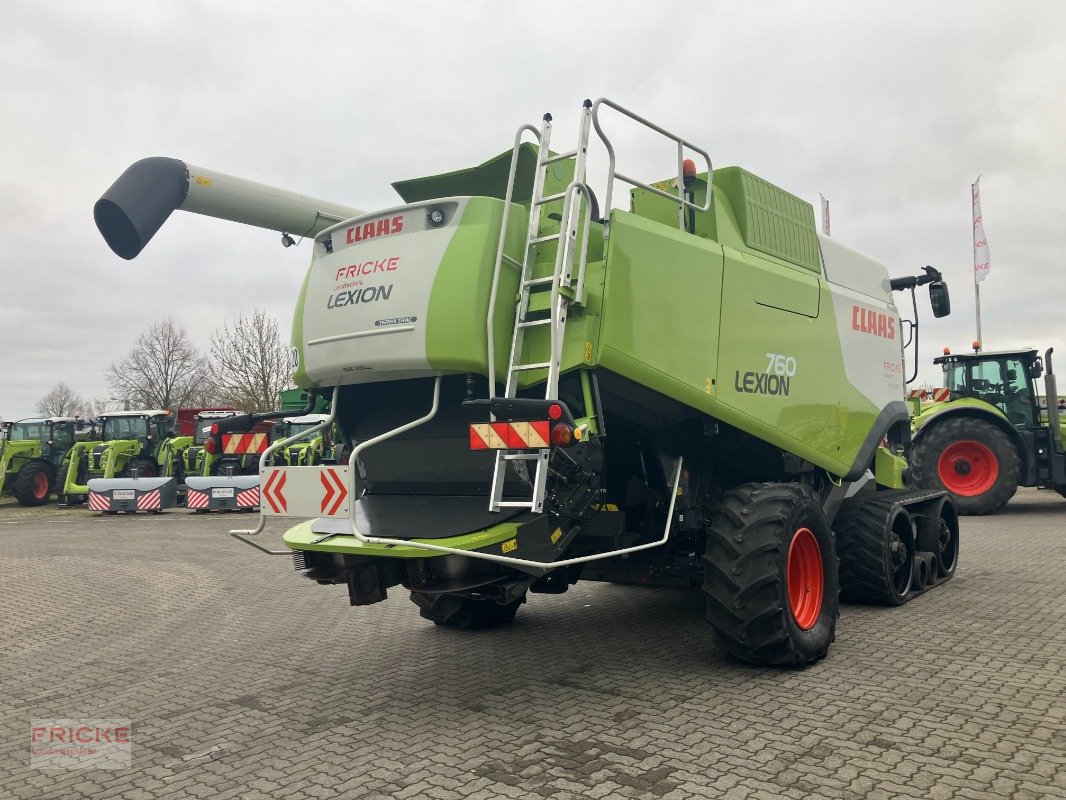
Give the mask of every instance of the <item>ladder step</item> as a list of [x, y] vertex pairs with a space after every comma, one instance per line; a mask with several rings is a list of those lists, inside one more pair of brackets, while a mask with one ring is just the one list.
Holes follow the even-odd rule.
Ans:
[[517, 327], [527, 328], [545, 325], [551, 323], [551, 317], [536, 320], [519, 322]]
[[557, 234], [553, 234], [534, 238], [530, 239], [528, 243], [531, 245], [549, 241], [559, 240], [561, 234]]
[[546, 196], [538, 200], [534, 201], [534, 205], [544, 205], [561, 199], [565, 197], [566, 191], [555, 194]]
[[542, 166], [545, 166], [572, 158], [577, 155], [578, 151], [574, 150], [552, 156], [541, 162]]
[[505, 454], [501, 457], [507, 461], [527, 461], [538, 460], [541, 456], [537, 453], [523, 453], [519, 454]]
[[549, 284], [553, 283], [554, 277], [552, 276], [545, 277], [537, 278], [523, 281], [523, 286], [527, 287], [531, 287]]
[[528, 508], [532, 509], [535, 504], [531, 501], [501, 501], [497, 504], [499, 507], [522, 508]]
[[541, 369], [546, 369], [550, 367], [550, 362], [541, 362], [543, 363], [520, 364], [516, 364], [512, 366], [512, 371], [525, 371]]

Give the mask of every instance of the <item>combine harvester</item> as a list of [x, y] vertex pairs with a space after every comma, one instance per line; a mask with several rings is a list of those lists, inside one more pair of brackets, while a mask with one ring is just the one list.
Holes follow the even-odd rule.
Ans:
[[[739, 167], [713, 170], [706, 151], [606, 99], [584, 103], [576, 148], [551, 152], [552, 119], [519, 128], [513, 149], [474, 168], [395, 184], [403, 203], [370, 213], [250, 182], [162, 157], [137, 162], [96, 202], [94, 217], [109, 246], [122, 258], [134, 258], [176, 208], [313, 239], [311, 264], [297, 301], [293, 329], [294, 379], [314, 403], [330, 397], [330, 416], [302, 434], [306, 439], [335, 423], [352, 452], [344, 465], [264, 466], [293, 439], [278, 440], [263, 455], [263, 518], [255, 533], [273, 516], [306, 518], [283, 536], [299, 571], [318, 583], [346, 585], [352, 606], [381, 602], [390, 587], [403, 586], [424, 617], [443, 627], [476, 628], [512, 620], [529, 593], [562, 593], [579, 579], [658, 585], [702, 585], [716, 641], [728, 653], [757, 664], [803, 666], [825, 656], [834, 637], [839, 597], [897, 606], [954, 574], [959, 526], [953, 501], [943, 490], [908, 489], [906, 457], [910, 439], [899, 318], [884, 265], [816, 232], [811, 205]], [[606, 118], [652, 130], [677, 157], [674, 177], [646, 183], [622, 171], [603, 126]], [[608, 158], [602, 207], [586, 180], [586, 154], [594, 131]], [[930, 282], [935, 315], [946, 314], [946, 286]], [[612, 205], [620, 182], [631, 186], [630, 211]], [[219, 422], [219, 430], [248, 423], [237, 417]]]

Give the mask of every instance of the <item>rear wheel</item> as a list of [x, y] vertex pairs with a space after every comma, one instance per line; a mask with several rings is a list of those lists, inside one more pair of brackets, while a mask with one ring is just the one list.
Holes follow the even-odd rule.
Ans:
[[802, 484], [753, 483], [725, 493], [712, 510], [704, 559], [704, 590], [707, 600], [707, 617], [714, 628], [717, 646], [736, 657], [755, 664], [803, 667], [825, 656], [834, 637], [838, 608], [837, 560], [832, 535], [821, 508], [810, 489]]
[[841, 509], [834, 522], [840, 563], [841, 597], [847, 601], [888, 605], [899, 605], [905, 602], [912, 587], [915, 557], [915, 534], [912, 519], [906, 509], [894, 501], [869, 498], [860, 503], [848, 504]]
[[500, 604], [491, 599], [449, 594], [435, 594], [416, 592], [411, 592], [411, 599], [420, 609], [420, 615], [437, 625], [461, 629], [479, 629], [513, 621], [520, 605], [526, 601], [525, 595], [507, 604]]
[[12, 491], [19, 503], [24, 506], [38, 506], [48, 503], [53, 486], [52, 474], [46, 463], [42, 461], [30, 461], [19, 472], [15, 479]]
[[976, 515], [991, 513], [1003, 507], [1016, 492], [1020, 473], [1020, 458], [1008, 435], [993, 424], [980, 419], [956, 416], [935, 424], [932, 428], [922, 433], [914, 445], [912, 453], [912, 473], [915, 485], [922, 488], [943, 489], [953, 495], [960, 515]]

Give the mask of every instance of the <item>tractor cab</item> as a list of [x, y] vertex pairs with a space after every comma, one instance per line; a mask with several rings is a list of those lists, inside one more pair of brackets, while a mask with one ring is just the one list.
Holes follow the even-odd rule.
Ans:
[[949, 390], [951, 399], [972, 398], [982, 400], [996, 407], [1005, 414], [1010, 422], [1021, 429], [1041, 427], [1039, 397], [1035, 382], [1043, 373], [1043, 362], [1035, 348], [1011, 351], [979, 352], [963, 354], [950, 354], [934, 359], [934, 363], [941, 365], [944, 373], [944, 386]]
[[7, 438], [13, 441], [27, 441], [40, 442], [42, 457], [58, 466], [75, 442], [85, 437], [91, 438], [93, 425], [78, 417], [55, 417], [43, 419], [28, 419], [8, 424]]
[[[328, 430], [310, 439], [299, 440], [286, 447], [282, 459], [291, 466], [309, 466], [322, 462], [324, 450], [331, 450], [333, 445]], [[326, 414], [309, 414], [301, 416], [285, 418], [274, 426], [272, 439], [276, 441], [298, 435], [320, 424], [330, 417]]]
[[144, 450], [154, 450], [160, 441], [168, 437], [170, 425], [170, 412], [163, 410], [111, 412], [98, 418], [101, 424], [101, 439], [105, 442], [128, 441], [138, 440]]

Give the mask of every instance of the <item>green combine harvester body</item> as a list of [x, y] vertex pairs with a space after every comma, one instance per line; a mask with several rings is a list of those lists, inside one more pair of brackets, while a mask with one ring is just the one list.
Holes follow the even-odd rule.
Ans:
[[[335, 428], [350, 454], [342, 464], [263, 467], [261, 525], [274, 516], [308, 518], [283, 535], [301, 573], [321, 584], [346, 584], [352, 606], [379, 603], [393, 586], [407, 589], [424, 617], [444, 626], [474, 628], [511, 620], [529, 593], [561, 593], [580, 578], [636, 584], [703, 585], [716, 642], [748, 662], [802, 666], [826, 655], [835, 628], [837, 597], [897, 605], [953, 575], [959, 528], [953, 504], [943, 491], [912, 490], [906, 482], [910, 424], [904, 389], [901, 325], [885, 265], [817, 233], [810, 204], [739, 167], [712, 170], [707, 152], [605, 99], [583, 105], [577, 148], [566, 153], [550, 150], [551, 120], [519, 129], [513, 149], [478, 166], [394, 184], [404, 203], [369, 214], [166, 159], [146, 159], [132, 166], [96, 204], [96, 222], [115, 253], [134, 258], [175, 207], [310, 237], [313, 257], [296, 302], [292, 340], [295, 383], [313, 398], [330, 398], [328, 415], [305, 436]], [[648, 127], [677, 149], [677, 175], [651, 183], [626, 176], [603, 129], [603, 116]], [[585, 177], [593, 128], [609, 158], [603, 206]], [[930, 285], [935, 314], [946, 314], [946, 286]], [[613, 193], [623, 183], [631, 185], [629, 209], [614, 208]], [[272, 444], [262, 463], [291, 441]], [[912, 288], [933, 278], [906, 278]], [[686, 154], [705, 161], [701, 173]]]
[[76, 445], [82, 445], [93, 436], [93, 425], [78, 417], [55, 417], [40, 419], [28, 419], [5, 424], [4, 440], [0, 445], [0, 492], [9, 491], [25, 506], [41, 505], [48, 502], [52, 493], [68, 471], [72, 451]]
[[[1022, 485], [1052, 489], [1066, 497], [1066, 455], [1062, 444], [1066, 437], [1066, 419], [1060, 413], [1057, 387], [1052, 367], [1052, 349], [1046, 350], [1043, 359], [1035, 348], [1015, 350], [946, 354], [933, 360], [943, 368], [948, 400], [923, 404], [913, 418], [913, 475], [916, 485], [949, 491], [962, 514], [985, 514], [1000, 510]], [[1045, 392], [1042, 405], [1037, 382], [1043, 376]]]

